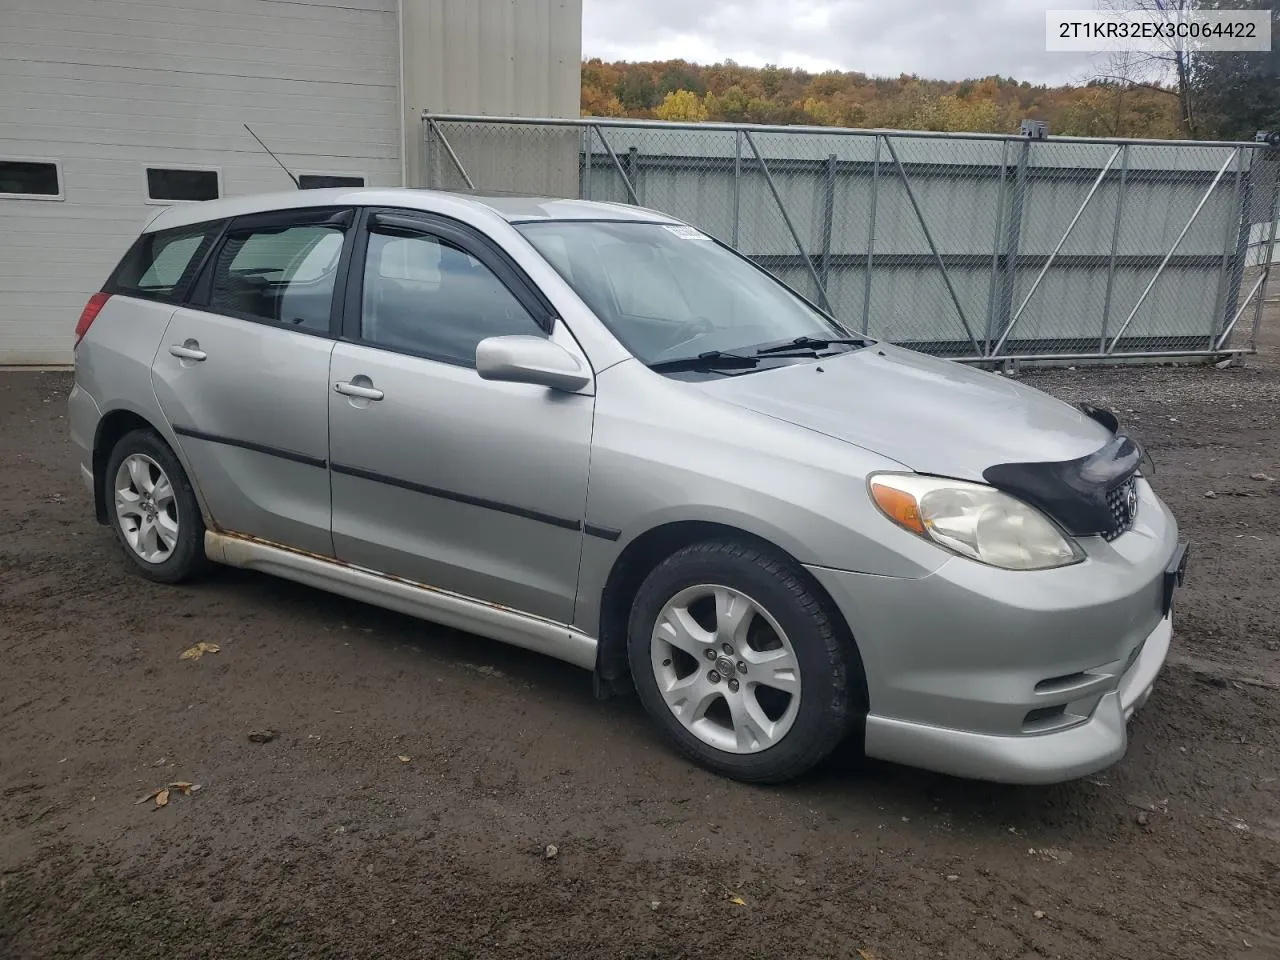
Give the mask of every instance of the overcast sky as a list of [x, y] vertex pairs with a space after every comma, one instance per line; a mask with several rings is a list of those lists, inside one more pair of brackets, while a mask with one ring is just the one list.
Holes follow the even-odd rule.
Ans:
[[871, 75], [894, 76], [911, 72], [930, 79], [961, 79], [996, 74], [1037, 83], [1057, 84], [1082, 80], [1090, 71], [1088, 54], [1045, 52], [1045, 9], [1093, 9], [1093, 0], [584, 0], [583, 56], [615, 60], [661, 60], [679, 58], [707, 65], [728, 58], [752, 67], [771, 63], [819, 72], [826, 69], [855, 70]]

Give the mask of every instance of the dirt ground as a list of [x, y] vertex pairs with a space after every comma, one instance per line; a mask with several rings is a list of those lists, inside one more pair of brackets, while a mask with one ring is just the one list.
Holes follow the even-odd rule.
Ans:
[[[661, 742], [633, 701], [594, 702], [586, 672], [274, 579], [228, 570], [179, 589], [152, 585], [129, 573], [108, 530], [94, 524], [66, 435], [67, 374], [0, 373], [0, 958], [193, 958], [783, 958], [1280, 958], [1280, 478], [1280, 455], [1280, 319], [1270, 317], [1263, 354], [1233, 368], [1066, 370], [1030, 378], [1060, 397], [1108, 402], [1151, 447], [1158, 485], [1195, 546], [1169, 665], [1133, 727], [1129, 756], [1105, 774], [1051, 788], [999, 788], [840, 755], [802, 782], [779, 788], [742, 787], [688, 766]], [[167, 807], [134, 801], [175, 780], [201, 785], [190, 797], [175, 789]], [[221, 650], [187, 662], [179, 652], [203, 640]]]

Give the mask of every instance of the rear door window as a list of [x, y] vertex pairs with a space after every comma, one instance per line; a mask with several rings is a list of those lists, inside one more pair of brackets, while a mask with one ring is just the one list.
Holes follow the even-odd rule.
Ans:
[[137, 240], [123, 258], [105, 287], [105, 292], [167, 302], [181, 302], [206, 254], [220, 233], [222, 224], [218, 222], [146, 233]]
[[262, 321], [313, 333], [328, 334], [337, 274], [346, 232], [341, 226], [322, 224], [302, 224], [282, 228], [273, 226], [229, 232], [213, 263], [208, 309], [213, 312]]

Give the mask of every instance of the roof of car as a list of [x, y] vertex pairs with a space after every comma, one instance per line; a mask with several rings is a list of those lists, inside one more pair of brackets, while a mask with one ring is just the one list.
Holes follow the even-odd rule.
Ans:
[[490, 212], [510, 222], [537, 220], [627, 220], [670, 223], [680, 222], [654, 210], [627, 204], [479, 190], [448, 191], [413, 188], [331, 188], [252, 195], [193, 203], [176, 204], [165, 208], [146, 225], [147, 232], [262, 212], [316, 206], [381, 206], [407, 208], [448, 214], [469, 206]]

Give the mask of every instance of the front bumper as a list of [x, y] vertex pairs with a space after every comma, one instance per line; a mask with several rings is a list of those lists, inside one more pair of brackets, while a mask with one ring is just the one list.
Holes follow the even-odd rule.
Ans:
[[1172, 615], [1162, 620], [1144, 642], [1140, 654], [1114, 690], [1103, 695], [1087, 721], [1057, 732], [1037, 735], [995, 736], [871, 715], [867, 717], [865, 751], [870, 756], [967, 778], [1024, 784], [1046, 784], [1075, 779], [1106, 768], [1121, 760], [1127, 749], [1127, 720], [1146, 702], [1166, 658], [1172, 634]]
[[866, 752], [871, 756], [967, 777], [1015, 783], [1047, 783], [1072, 779], [1109, 766], [1123, 756], [1127, 746], [1126, 720], [1145, 700], [1166, 658], [1172, 629], [1171, 598], [1185, 567], [1185, 549], [1178, 541], [1176, 521], [1143, 480], [1138, 518], [1130, 531], [1110, 544], [1096, 538], [1081, 542], [1088, 556], [1084, 562], [1055, 570], [1032, 572], [1001, 571], [957, 557], [923, 578], [895, 578], [808, 566], [841, 610], [859, 647], [867, 683]]

